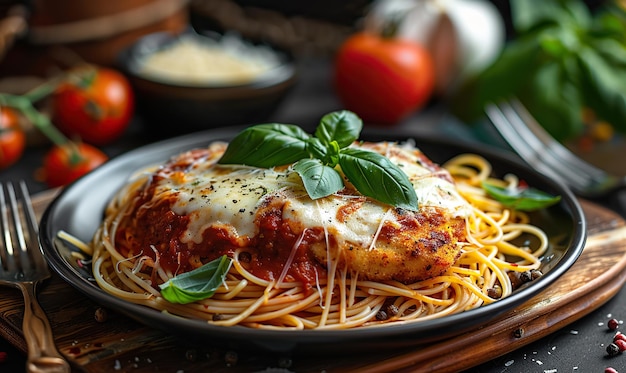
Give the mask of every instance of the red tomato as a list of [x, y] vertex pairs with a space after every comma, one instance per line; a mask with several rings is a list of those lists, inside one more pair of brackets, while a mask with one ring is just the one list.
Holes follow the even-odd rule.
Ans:
[[18, 112], [11, 108], [7, 107], [0, 107], [0, 169], [4, 169], [14, 164], [22, 156], [26, 142], [26, 138], [25, 134], [20, 126]]
[[346, 40], [339, 50], [335, 63], [334, 85], [339, 97], [347, 109], [354, 112], [367, 122], [382, 124], [394, 124], [425, 105], [432, 95], [435, 85], [435, 73], [432, 58], [427, 50], [414, 42], [381, 36], [369, 33], [357, 33]]
[[133, 114], [134, 106], [134, 97], [132, 89], [126, 77], [116, 70], [100, 67], [90, 67], [77, 69], [72, 72], [77, 79], [72, 79], [59, 87], [52, 98], [53, 121], [58, 128], [70, 137], [78, 136], [81, 140], [96, 145], [105, 145], [120, 137], [127, 127]]
[[85, 143], [69, 143], [62, 146], [55, 145], [44, 157], [43, 172], [43, 176], [45, 181], [50, 188], [67, 185], [96, 168], [108, 160], [108, 156], [97, 148]]

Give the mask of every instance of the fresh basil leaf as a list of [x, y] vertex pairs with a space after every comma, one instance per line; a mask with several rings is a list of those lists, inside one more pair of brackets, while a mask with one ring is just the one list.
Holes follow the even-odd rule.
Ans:
[[300, 175], [308, 195], [313, 199], [323, 198], [332, 194], [344, 188], [344, 186], [342, 178], [338, 171], [331, 167], [325, 165], [318, 159], [303, 159], [294, 164], [293, 169]]
[[361, 119], [350, 111], [338, 111], [323, 116], [314, 138], [295, 125], [275, 124], [266, 124], [249, 127], [234, 138], [218, 163], [223, 164], [239, 164], [267, 168], [293, 163], [293, 169], [298, 172], [310, 197], [314, 199], [324, 197], [336, 192], [344, 187], [342, 175], [335, 168], [339, 163], [345, 175], [360, 193], [369, 197], [394, 206], [417, 211], [417, 197], [412, 185], [405, 173], [389, 160], [378, 153], [350, 148], [351, 144], [357, 140], [363, 125]]
[[512, 21], [515, 30], [518, 34], [531, 32], [532, 31], [556, 24], [560, 22], [559, 18], [563, 18], [563, 12], [562, 8], [551, 1], [539, 1], [517, 0], [511, 0], [510, 2]]
[[227, 149], [221, 158], [217, 163], [224, 164], [240, 164], [258, 167], [268, 168], [293, 163], [300, 159], [309, 157], [306, 147], [307, 140], [311, 137], [299, 127], [294, 125], [280, 124], [262, 124], [249, 127], [237, 135], [230, 143]]
[[582, 1], [563, 1], [545, 0], [539, 1], [517, 0], [511, 0], [510, 2], [513, 25], [517, 34], [532, 32], [556, 25], [567, 28], [574, 27], [587, 27], [591, 24], [592, 18], [588, 8]]
[[396, 165], [387, 158], [377, 153], [361, 149], [351, 148], [344, 148], [339, 155], [339, 164], [343, 172], [348, 179], [355, 187], [362, 194], [384, 203], [390, 204], [397, 207], [415, 211], [418, 210], [418, 203], [416, 194], [413, 186], [405, 173]]
[[609, 37], [614, 39], [619, 42], [626, 33], [626, 11], [619, 7], [616, 8], [612, 7], [610, 11], [600, 12], [597, 16], [591, 30], [591, 33], [594, 38], [602, 38]]
[[323, 142], [323, 143], [328, 144], [333, 141], [336, 141], [340, 148], [344, 148], [352, 144], [359, 136], [363, 126], [362, 120], [355, 114], [349, 111], [344, 110], [330, 113], [323, 116], [320, 123], [316, 129], [315, 136]]
[[315, 137], [308, 138], [306, 149], [310, 156], [317, 159], [322, 160], [326, 162], [327, 158], [329, 158], [328, 153], [328, 147], [319, 139]]
[[224, 255], [194, 270], [177, 275], [166, 282], [160, 285], [161, 293], [163, 298], [172, 303], [186, 304], [190, 303], [211, 297], [224, 281], [233, 260]]
[[498, 186], [484, 181], [481, 185], [487, 194], [504, 205], [510, 208], [523, 211], [531, 211], [546, 208], [559, 202], [561, 198], [560, 196], [555, 196], [534, 188], [507, 188]]
[[[602, 56], [609, 65], [613, 66], [621, 72], [626, 66], [626, 44], [623, 44], [616, 40], [608, 38], [605, 38], [594, 41], [592, 50], [596, 51], [600, 55]], [[626, 29], [625, 32], [626, 35]]]
[[556, 1], [564, 7], [565, 15], [560, 19], [560, 23], [568, 28], [575, 29], [582, 29], [587, 30], [593, 25], [593, 17], [589, 8], [584, 1], [573, 1], [567, 0], [565, 1]]
[[[546, 63], [539, 67], [535, 75], [530, 82], [534, 94], [524, 96], [523, 101], [538, 122], [554, 137], [558, 140], [563, 140], [572, 136], [582, 130], [583, 125], [580, 114], [582, 110], [582, 95], [576, 84], [571, 77], [579, 73], [575, 71], [565, 71], [562, 63], [556, 62]], [[576, 71], [577, 67], [574, 60], [571, 69]]]
[[579, 58], [581, 70], [580, 79], [582, 87], [581, 88], [587, 103], [600, 118], [612, 124], [617, 129], [622, 132], [626, 132], [626, 123], [623, 118], [626, 118], [626, 76], [622, 73], [626, 67], [623, 65], [618, 65], [612, 66], [592, 48], [586, 48], [579, 53]]

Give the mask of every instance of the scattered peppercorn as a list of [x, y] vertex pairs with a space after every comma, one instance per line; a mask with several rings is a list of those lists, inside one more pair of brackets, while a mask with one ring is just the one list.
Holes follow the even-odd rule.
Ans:
[[620, 373], [617, 370], [611, 367], [607, 367], [606, 369], [605, 367], [604, 373]]
[[520, 274], [520, 280], [524, 283], [526, 283], [532, 281], [532, 276], [530, 272], [531, 271], [525, 271]]
[[539, 278], [543, 276], [543, 274], [540, 270], [536, 269], [532, 269], [530, 272], [531, 276], [531, 278], [533, 281], [538, 279]]
[[613, 343], [615, 344], [619, 347], [620, 351], [621, 352], [622, 352], [626, 351], [626, 341], [622, 340], [618, 340]]
[[399, 311], [399, 309], [396, 305], [392, 304], [391, 304], [386, 307], [386, 311], [389, 316], [394, 316], [398, 315]]
[[499, 285], [495, 285], [493, 288], [489, 288], [487, 291], [487, 295], [491, 298], [496, 299], [500, 299], [502, 296], [502, 289]]
[[512, 288], [515, 289], [516, 289], [523, 284], [523, 282], [520, 278], [520, 274], [518, 272], [514, 271], [509, 271], [507, 274], [511, 282]]
[[614, 341], [621, 340], [626, 341], [626, 335], [620, 332], [617, 332], [614, 337], [613, 340]]
[[102, 323], [106, 321], [108, 317], [108, 313], [107, 313], [106, 309], [100, 307], [95, 310], [94, 317], [97, 322]]
[[376, 315], [376, 319], [380, 321], [383, 321], [388, 319], [388, 316], [386, 312], [387, 311], [381, 310], [379, 311], [378, 311]]
[[222, 314], [216, 313], [212, 315], [212, 320], [215, 321], [219, 321], [223, 319], [225, 317]]
[[617, 330], [619, 327], [619, 322], [617, 319], [613, 318], [608, 321], [607, 325], [610, 330]]
[[198, 355], [198, 351], [194, 349], [191, 349], [186, 351], [185, 356], [186, 359], [191, 362], [195, 362], [197, 359]]
[[619, 354], [621, 352], [619, 347], [614, 343], [612, 343], [607, 346], [606, 350], [609, 356], [615, 356]]
[[7, 352], [1, 351], [0, 352], [0, 363], [5, 362], [7, 360], [8, 356]]

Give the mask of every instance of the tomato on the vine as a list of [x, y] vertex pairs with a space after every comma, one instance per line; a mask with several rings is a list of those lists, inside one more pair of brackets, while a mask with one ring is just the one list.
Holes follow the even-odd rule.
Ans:
[[70, 71], [71, 79], [61, 84], [52, 97], [52, 105], [53, 121], [58, 128], [70, 137], [78, 136], [81, 140], [96, 145], [104, 145], [110, 143], [120, 137], [129, 125], [134, 109], [134, 95], [129, 82], [123, 74], [111, 68], [99, 67], [90, 65]]
[[56, 187], [66, 185], [74, 181], [108, 161], [108, 156], [97, 148], [85, 143], [79, 143], [69, 142], [63, 145], [54, 145], [44, 157], [43, 168], [43, 178], [49, 187]]
[[20, 120], [19, 113], [15, 110], [9, 107], [4, 106], [0, 108], [0, 169], [5, 169], [12, 165], [19, 160], [22, 155], [26, 145], [26, 136], [20, 125]]
[[345, 108], [354, 112], [367, 122], [378, 124], [394, 124], [425, 105], [433, 94], [435, 83], [434, 65], [430, 53], [416, 42], [361, 31], [349, 37], [339, 49], [335, 62], [334, 81], [335, 89]]

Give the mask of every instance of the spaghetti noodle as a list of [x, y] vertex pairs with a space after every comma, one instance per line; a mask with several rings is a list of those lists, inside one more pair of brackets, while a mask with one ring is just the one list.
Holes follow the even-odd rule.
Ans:
[[[259, 270], [264, 264], [260, 256], [251, 255], [251, 239], [240, 230], [236, 236], [229, 225], [208, 235], [207, 222], [190, 219], [191, 213], [176, 215], [174, 204], [191, 206], [193, 198], [180, 202], [181, 184], [168, 184], [163, 190], [153, 186], [165, 169], [169, 182], [179, 182], [200, 162], [216, 168], [215, 161], [224, 149], [223, 145], [212, 145], [209, 150], [194, 150], [178, 157], [177, 162], [140, 172], [111, 201], [106, 210], [104, 221], [86, 251], [93, 255], [92, 270], [98, 285], [113, 296], [179, 316], [201, 319], [216, 325], [239, 325], [256, 328], [297, 329], [341, 329], [359, 327], [373, 327], [390, 323], [433, 319], [479, 307], [510, 295], [514, 290], [513, 275], [538, 270], [541, 256], [548, 248], [547, 234], [531, 223], [528, 214], [507, 208], [487, 195], [480, 185], [484, 181], [514, 187], [519, 181], [513, 176], [493, 180], [490, 163], [478, 155], [468, 154], [459, 156], [447, 162], [440, 168], [430, 164], [416, 148], [385, 143], [371, 144], [372, 149], [388, 154], [413, 153], [426, 171], [411, 180], [417, 185], [421, 179], [436, 184], [437, 196], [420, 194], [420, 210], [437, 203], [447, 209], [430, 207], [438, 214], [433, 221], [440, 221], [446, 212], [445, 226], [428, 226], [437, 230], [457, 226], [441, 235], [457, 237], [437, 249], [453, 252], [450, 264], [437, 270], [404, 275], [371, 274], [361, 267], [353, 267], [340, 249], [333, 250], [337, 230], [321, 221], [316, 226], [292, 231], [299, 232], [281, 263], [267, 263], [273, 270]], [[162, 297], [158, 285], [187, 270], [182, 264], [201, 265], [208, 260], [186, 253], [186, 248], [207, 240], [229, 248], [221, 250], [232, 258], [232, 264], [222, 284], [212, 297], [186, 304], [170, 303]], [[139, 251], [133, 249], [141, 238], [130, 228], [138, 215], [151, 213], [169, 221], [173, 225], [156, 227], [145, 234], [189, 236], [186, 244], [169, 241], [167, 249], [150, 246]], [[380, 258], [367, 255], [376, 251], [383, 236], [389, 236], [389, 226], [400, 224], [390, 206], [381, 206], [375, 227], [361, 243], [359, 250], [345, 249], [372, 261]], [[348, 192], [327, 197], [344, 204], [334, 215], [349, 214], [344, 210], [353, 203], [363, 204], [364, 197]], [[300, 190], [296, 179], [291, 179], [287, 168], [271, 176], [281, 180], [280, 192], [286, 194], [284, 184], [293, 190]], [[221, 183], [241, 177], [244, 166], [223, 169]], [[163, 211], [155, 201], [167, 189], [178, 201], [171, 200]], [[324, 201], [309, 201], [317, 210], [309, 213], [320, 219], [328, 208]], [[320, 257], [310, 254], [316, 242], [324, 242], [324, 254]], [[269, 186], [256, 201], [257, 205], [271, 205], [266, 198], [273, 186]], [[238, 200], [240, 209], [231, 214], [253, 214]], [[216, 236], [231, 234], [227, 245]], [[306, 255], [312, 262], [302, 261], [302, 250], [308, 250]], [[166, 257], [168, 250], [177, 260], [176, 264]], [[303, 200], [302, 196], [296, 192], [288, 198]], [[181, 229], [172, 223], [182, 218]], [[300, 267], [307, 275], [296, 277]], [[245, 172], [266, 172], [247, 168]], [[454, 195], [453, 199], [445, 200], [444, 196]], [[453, 186], [446, 190], [444, 182]], [[248, 186], [251, 193], [257, 186]], [[215, 179], [206, 185], [215, 185]], [[454, 183], [446, 181], [451, 176]]]

